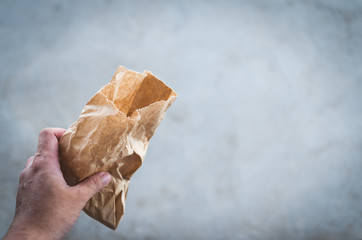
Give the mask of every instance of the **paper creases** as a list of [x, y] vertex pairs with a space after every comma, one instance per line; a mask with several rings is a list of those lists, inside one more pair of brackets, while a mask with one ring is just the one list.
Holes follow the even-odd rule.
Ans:
[[150, 139], [163, 118], [167, 109], [178, 96], [175, 92], [149, 72], [139, 73], [127, 69], [121, 66], [117, 70], [109, 84], [100, 89], [89, 101], [83, 109], [78, 119], [63, 135], [59, 144], [59, 152], [61, 168], [66, 182], [71, 186], [75, 185], [86, 178], [97, 172], [106, 171], [113, 175], [110, 184], [97, 193], [88, 201], [83, 210], [91, 217], [99, 221], [112, 229], [116, 228], [124, 212], [126, 198], [130, 179], [133, 174], [142, 164]]

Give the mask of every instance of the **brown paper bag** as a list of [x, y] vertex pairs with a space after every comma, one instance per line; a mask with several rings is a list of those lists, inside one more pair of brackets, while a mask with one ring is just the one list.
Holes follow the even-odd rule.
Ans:
[[149, 72], [139, 73], [119, 67], [109, 84], [100, 89], [85, 106], [78, 119], [65, 133], [62, 137], [59, 144], [59, 152], [61, 168], [65, 179], [68, 185], [74, 185], [97, 172], [106, 171], [112, 175], [112, 179], [109, 185], [100, 191], [88, 201], [83, 210], [91, 217], [99, 221], [112, 229], [116, 229], [121, 217], [124, 213], [126, 196], [131, 176], [141, 165], [145, 156], [149, 141], [163, 117], [167, 109], [177, 97], [176, 93]]

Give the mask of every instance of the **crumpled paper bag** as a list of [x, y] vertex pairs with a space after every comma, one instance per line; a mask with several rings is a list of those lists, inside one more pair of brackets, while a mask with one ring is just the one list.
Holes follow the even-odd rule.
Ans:
[[149, 72], [139, 73], [127, 69], [121, 66], [117, 70], [111, 81], [94, 95], [85, 106], [78, 119], [63, 135], [59, 143], [59, 153], [61, 169], [68, 185], [72, 186], [97, 172], [106, 171], [113, 175], [110, 184], [100, 191], [88, 201], [83, 210], [91, 217], [95, 219], [114, 230], [117, 226], [124, 212], [127, 193], [131, 176], [141, 165], [145, 156], [149, 141], [164, 116], [165, 112], [177, 96], [175, 92]]

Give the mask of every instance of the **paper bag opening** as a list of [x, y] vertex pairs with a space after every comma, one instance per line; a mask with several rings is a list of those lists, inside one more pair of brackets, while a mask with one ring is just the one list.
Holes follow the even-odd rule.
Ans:
[[[106, 85], [101, 91], [108, 100], [112, 101], [119, 110], [128, 117], [132, 117], [136, 110], [139, 110], [159, 101], [165, 101], [169, 100], [171, 96], [176, 97], [176, 93], [169, 87], [150, 73], [151, 72], [146, 71], [142, 74], [132, 71], [124, 72], [125, 68], [124, 67], [120, 67], [112, 79], [110, 84]], [[134, 81], [140, 77], [136, 75], [142, 75], [142, 79]]]

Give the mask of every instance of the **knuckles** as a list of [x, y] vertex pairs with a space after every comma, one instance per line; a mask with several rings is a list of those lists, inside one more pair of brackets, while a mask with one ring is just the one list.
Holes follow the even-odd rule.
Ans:
[[42, 161], [39, 161], [39, 159], [35, 159], [31, 167], [32, 170], [36, 172], [43, 168], [43, 164], [44, 165]]
[[46, 138], [52, 136], [52, 134], [53, 134], [51, 129], [49, 128], [45, 128], [41, 130], [39, 134], [39, 137], [43, 137]]
[[37, 172], [41, 170], [47, 169], [49, 163], [48, 162], [45, 156], [38, 154], [36, 155], [35, 155], [34, 159], [30, 167], [28, 168], [33, 172]]
[[19, 183], [24, 181], [25, 177], [26, 179], [26, 174], [27, 172], [26, 169], [22, 170], [21, 174], [20, 172]]

